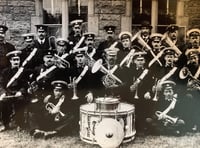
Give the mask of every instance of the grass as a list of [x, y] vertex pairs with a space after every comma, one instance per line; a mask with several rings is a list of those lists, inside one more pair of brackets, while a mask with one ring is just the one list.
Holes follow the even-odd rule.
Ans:
[[[79, 136], [67, 137], [55, 137], [47, 140], [41, 139], [34, 139], [26, 132], [18, 132], [15, 130], [9, 130], [11, 131], [7, 131], [0, 133], [0, 147], [5, 148], [99, 148], [99, 146], [98, 145], [94, 145], [88, 144], [80, 140]], [[185, 135], [180, 137], [168, 136], [136, 136], [136, 139], [128, 143], [124, 144], [121, 145], [121, 148], [196, 148], [200, 147], [200, 133], [188, 133]]]

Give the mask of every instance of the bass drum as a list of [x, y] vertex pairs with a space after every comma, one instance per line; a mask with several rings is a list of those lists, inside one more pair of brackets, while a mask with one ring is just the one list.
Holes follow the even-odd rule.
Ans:
[[131, 141], [135, 138], [136, 131], [135, 128], [135, 110], [134, 105], [129, 104], [125, 103], [119, 103], [117, 109], [112, 111], [97, 111], [96, 108], [96, 104], [94, 103], [90, 103], [92, 104], [85, 104], [80, 106], [80, 123], [79, 121], [80, 127], [80, 139], [88, 143], [97, 144], [96, 134], [98, 133], [97, 127], [100, 126], [103, 130], [105, 129], [101, 127], [104, 126], [106, 127], [104, 128], [109, 128], [105, 122], [108, 120], [106, 119], [112, 119], [112, 120], [116, 121], [111, 123], [116, 124], [115, 122], [120, 123], [121, 127], [122, 125], [123, 133], [123, 143]]

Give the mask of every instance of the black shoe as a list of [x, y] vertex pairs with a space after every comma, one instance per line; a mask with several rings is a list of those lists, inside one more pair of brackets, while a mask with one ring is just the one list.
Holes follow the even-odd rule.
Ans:
[[56, 131], [48, 131], [49, 132], [45, 132], [44, 136], [46, 140], [47, 139], [54, 137], [57, 133]]
[[45, 133], [46, 132], [36, 129], [33, 134], [33, 136], [35, 139], [42, 138], [44, 137]]

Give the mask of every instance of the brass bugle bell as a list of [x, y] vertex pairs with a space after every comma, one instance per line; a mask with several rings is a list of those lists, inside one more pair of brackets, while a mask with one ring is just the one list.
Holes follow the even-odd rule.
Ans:
[[[165, 120], [170, 123], [173, 124], [175, 124], [177, 122], [178, 118], [178, 117], [175, 118], [168, 115], [165, 115], [164, 120]], [[163, 113], [160, 111], [156, 111], [155, 114], [157, 117], [161, 116], [159, 115]]]

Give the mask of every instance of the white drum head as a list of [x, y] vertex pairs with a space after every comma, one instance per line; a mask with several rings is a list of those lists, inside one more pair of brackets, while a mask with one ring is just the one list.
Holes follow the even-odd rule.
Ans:
[[110, 118], [104, 118], [97, 126], [95, 132], [95, 138], [97, 142], [102, 148], [115, 148], [119, 146], [122, 142], [124, 137], [124, 133], [122, 125], [117, 120]]

